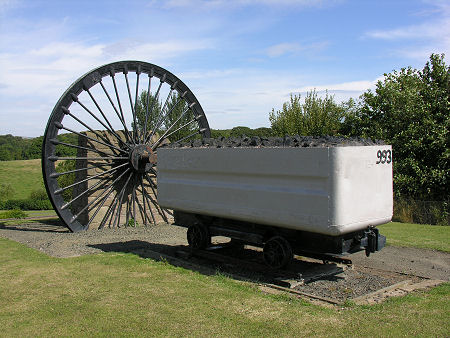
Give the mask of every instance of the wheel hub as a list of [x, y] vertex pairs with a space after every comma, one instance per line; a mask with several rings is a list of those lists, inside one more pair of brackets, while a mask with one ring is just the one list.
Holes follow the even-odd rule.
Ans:
[[157, 162], [157, 155], [153, 151], [149, 145], [139, 144], [134, 147], [130, 153], [129, 160], [133, 169], [138, 172], [142, 173], [149, 172], [151, 168], [155, 166]]

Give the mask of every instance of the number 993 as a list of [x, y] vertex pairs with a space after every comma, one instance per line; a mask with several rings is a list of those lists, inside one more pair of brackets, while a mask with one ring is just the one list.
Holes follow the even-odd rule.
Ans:
[[378, 150], [377, 153], [377, 160], [376, 164], [388, 164], [392, 162], [392, 155], [391, 150]]

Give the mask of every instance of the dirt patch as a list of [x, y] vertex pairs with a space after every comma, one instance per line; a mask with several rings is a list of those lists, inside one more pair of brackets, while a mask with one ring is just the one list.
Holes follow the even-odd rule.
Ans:
[[[428, 280], [450, 281], [450, 254], [426, 249], [402, 248], [389, 246], [367, 258], [362, 252], [350, 256], [354, 264], [350, 267], [338, 264], [323, 264], [322, 262], [298, 257], [287, 270], [275, 271], [268, 269], [263, 263], [261, 253], [254, 248], [246, 246], [238, 249], [232, 246], [220, 245], [200, 255], [191, 255], [186, 243], [186, 229], [164, 223], [151, 227], [132, 227], [72, 233], [58, 224], [58, 220], [50, 219], [27, 224], [15, 225], [8, 222], [0, 222], [0, 236], [19, 242], [54, 257], [71, 257], [102, 252], [130, 252], [146, 258], [158, 259], [162, 257], [177, 265], [209, 274], [219, 271], [241, 279], [249, 280], [253, 282], [278, 285], [303, 294], [339, 303], [349, 300], [370, 304], [381, 301], [388, 296], [404, 294], [416, 288], [414, 285], [431, 286], [437, 284]], [[215, 243], [221, 244], [227, 241], [223, 238], [215, 238]]]

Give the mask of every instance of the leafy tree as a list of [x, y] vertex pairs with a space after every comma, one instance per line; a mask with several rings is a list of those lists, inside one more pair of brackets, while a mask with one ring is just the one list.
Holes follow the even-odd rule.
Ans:
[[138, 101], [136, 107], [136, 117], [139, 131], [143, 132], [146, 120], [146, 116], [148, 113], [147, 120], [147, 126], [145, 129], [147, 133], [152, 130], [153, 130], [157, 122], [159, 115], [161, 111], [161, 103], [157, 100], [155, 98], [152, 94], [148, 95], [147, 91], [142, 91], [139, 96]]
[[300, 134], [298, 135], [311, 135], [315, 136], [326, 135], [333, 135], [338, 133], [340, 128], [341, 122], [344, 116], [344, 111], [343, 107], [335, 103], [333, 96], [326, 94], [325, 98], [319, 98], [315, 90], [314, 90], [307, 93], [304, 103], [301, 102], [301, 95], [291, 95], [290, 101], [283, 104], [282, 110], [278, 111], [272, 110], [269, 117], [273, 134], [279, 136]]
[[192, 110], [187, 108], [188, 106], [185, 100], [180, 98], [178, 94], [174, 94], [169, 100], [166, 111], [167, 115], [166, 119], [164, 121], [164, 131], [167, 131], [167, 135], [169, 135], [169, 141], [174, 142], [194, 133], [197, 129], [197, 123], [194, 119], [194, 115]]
[[382, 139], [393, 146], [394, 156], [394, 188], [396, 195], [426, 200], [448, 200], [450, 167], [449, 163], [450, 153], [449, 135], [450, 125], [450, 77], [449, 68], [444, 61], [444, 55], [432, 54], [422, 71], [408, 67], [385, 75], [385, 78], [377, 83], [375, 91], [368, 90], [361, 96], [357, 109], [347, 116], [344, 122], [343, 130], [350, 135]]
[[231, 129], [211, 129], [211, 137], [214, 138], [219, 138], [223, 137], [226, 138], [230, 137]]
[[164, 108], [162, 102], [156, 100], [152, 94], [148, 95], [146, 91], [144, 91], [140, 94], [136, 110], [136, 114], [138, 127], [141, 132], [144, 130], [147, 112], [148, 110], [147, 123], [147, 133], [157, 127], [157, 133], [161, 136], [167, 132], [168, 137], [171, 142], [179, 140], [195, 132], [197, 124], [193, 122], [194, 118], [192, 110], [188, 108], [186, 101], [180, 98], [177, 93], [171, 95], [165, 107]]
[[253, 135], [253, 131], [251, 128], [243, 126], [239, 126], [232, 128], [230, 133], [230, 137], [241, 137], [245, 135], [246, 136], [255, 136]]

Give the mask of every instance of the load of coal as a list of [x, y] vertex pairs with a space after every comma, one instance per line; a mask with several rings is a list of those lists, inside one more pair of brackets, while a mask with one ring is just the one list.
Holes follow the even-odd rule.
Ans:
[[246, 137], [248, 136], [224, 138], [226, 137], [196, 139], [180, 143], [176, 142], [166, 144], [162, 147], [177, 148], [221, 148], [256, 147], [260, 148], [265, 147], [328, 147], [351, 146], [363, 146], [384, 145], [383, 141], [357, 137], [353, 138], [337, 136], [297, 136], [273, 137], [257, 137], [259, 136]]

